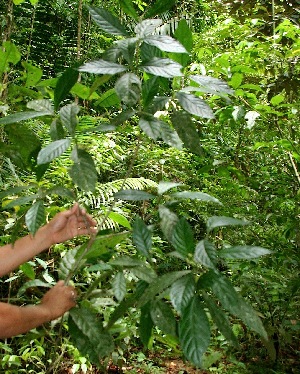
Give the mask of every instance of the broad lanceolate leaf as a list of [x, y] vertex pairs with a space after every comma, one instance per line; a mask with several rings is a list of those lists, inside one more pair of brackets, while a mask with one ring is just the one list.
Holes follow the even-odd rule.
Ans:
[[53, 105], [50, 100], [43, 99], [41, 100], [33, 100], [27, 103], [27, 107], [36, 111], [43, 112], [44, 112], [48, 111], [49, 115], [53, 115], [54, 113], [54, 109]]
[[19, 122], [26, 120], [44, 116], [49, 115], [49, 111], [48, 110], [46, 111], [30, 111], [15, 113], [2, 118], [0, 118], [0, 126], [1, 124], [4, 125], [11, 124]]
[[22, 285], [22, 286], [18, 291], [17, 295], [19, 298], [22, 294], [26, 293], [25, 292], [28, 288], [37, 287], [44, 287], [48, 288], [52, 287], [51, 283], [44, 282], [38, 279], [35, 279], [31, 280]]
[[203, 265], [208, 268], [216, 270], [217, 251], [216, 250], [214, 244], [205, 239], [200, 241], [199, 241], [196, 246], [194, 257], [195, 262]]
[[136, 38], [127, 38], [125, 39], [117, 40], [110, 48], [106, 49], [106, 50], [102, 56], [104, 60], [108, 61], [117, 62], [117, 60], [121, 57], [125, 59], [130, 65], [134, 59], [136, 46], [138, 39]]
[[136, 25], [134, 30], [138, 38], [143, 38], [149, 35], [153, 34], [157, 27], [158, 27], [164, 22], [160, 19], [145, 19]]
[[138, 76], [132, 73], [127, 73], [121, 76], [117, 81], [115, 85], [115, 89], [117, 94], [122, 102], [123, 102], [130, 107], [136, 104], [138, 101], [140, 97], [141, 89], [141, 82]]
[[184, 217], [181, 217], [174, 227], [172, 238], [172, 243], [174, 247], [179, 254], [185, 258], [187, 257], [189, 253], [193, 253], [195, 248], [195, 245], [193, 231], [191, 227], [187, 221]]
[[131, 189], [126, 189], [128, 190], [121, 190], [114, 194], [114, 196], [116, 199], [123, 200], [135, 201], [150, 200], [154, 198], [155, 198], [155, 196], [151, 194], [144, 191]]
[[215, 117], [213, 112], [209, 105], [203, 100], [200, 98], [194, 95], [181, 91], [180, 91], [176, 93], [176, 96], [179, 102], [183, 109], [185, 109], [187, 112], [200, 117], [203, 118], [212, 119]]
[[16, 206], [19, 206], [27, 204], [27, 203], [32, 201], [35, 200], [40, 197], [38, 194], [34, 194], [32, 195], [26, 196], [15, 199], [6, 204], [2, 204], [2, 208], [5, 209], [9, 209]]
[[210, 231], [217, 227], [229, 226], [242, 225], [240, 226], [248, 225], [250, 222], [246, 220], [234, 219], [236, 218], [221, 216], [211, 216], [207, 221], [207, 230]]
[[195, 296], [184, 310], [181, 317], [179, 324], [179, 337], [181, 346], [183, 351], [186, 358], [193, 363], [196, 367], [201, 367], [202, 363], [202, 357], [209, 345], [210, 341], [210, 326], [205, 312], [203, 308], [203, 305], [199, 299], [199, 297]]
[[134, 19], [136, 20], [138, 19], [138, 15], [135, 10], [132, 0], [119, 0], [120, 5], [122, 10], [128, 15]]
[[171, 116], [171, 120], [174, 127], [181, 140], [182, 140], [185, 147], [192, 152], [199, 155], [203, 154], [202, 148], [200, 142], [199, 135], [196, 129], [196, 127], [191, 117], [187, 112], [181, 111], [175, 111]]
[[142, 255], [148, 257], [152, 246], [152, 234], [150, 230], [149, 230], [147, 226], [141, 218], [137, 216], [135, 219], [133, 226], [133, 242], [134, 244]]
[[181, 71], [182, 67], [181, 65], [168, 58], [160, 58], [154, 57], [149, 61], [141, 65], [140, 64], [141, 69], [150, 74], [152, 74], [158, 76], [169, 78], [171, 78], [183, 75]]
[[167, 35], [152, 35], [144, 38], [143, 37], [143, 42], [156, 47], [165, 52], [184, 53], [188, 53], [181, 43], [179, 42], [175, 39]]
[[245, 246], [236, 246], [224, 249], [218, 252], [219, 256], [224, 257], [222, 258], [237, 259], [251, 259], [270, 254], [273, 252], [271, 250], [262, 247], [252, 246], [247, 245]]
[[98, 365], [103, 358], [109, 356], [114, 348], [113, 340], [110, 334], [106, 331], [105, 331], [99, 318], [95, 315], [91, 309], [83, 308], [73, 308], [70, 312], [68, 323], [70, 336], [75, 345], [83, 356], [87, 355], [92, 362]]
[[189, 77], [192, 81], [193, 81], [199, 85], [204, 88], [204, 92], [206, 92], [214, 94], [234, 94], [234, 90], [233, 90], [229, 87], [227, 83], [219, 79], [212, 77], [200, 75], [193, 75]]
[[146, 18], [150, 18], [166, 12], [170, 9], [175, 5], [175, 0], [166, 0], [162, 1], [160, 0], [156, 0], [156, 1], [152, 6], [148, 7], [147, 6], [147, 11], [145, 16]]
[[38, 229], [45, 221], [45, 212], [44, 205], [42, 200], [40, 200], [35, 203], [32, 206], [27, 212], [25, 216], [25, 222], [30, 232], [30, 233], [34, 235]]
[[80, 109], [78, 105], [74, 103], [70, 104], [69, 104], [62, 107], [59, 112], [61, 121], [62, 123], [68, 131], [71, 136], [75, 136], [76, 125], [77, 127], [78, 121], [77, 114], [79, 113]]
[[203, 296], [212, 318], [216, 324], [219, 330], [228, 341], [232, 343], [235, 347], [238, 347], [238, 343], [237, 339], [232, 330], [227, 316], [224, 311], [220, 308], [210, 296], [203, 292]]
[[149, 302], [141, 308], [140, 320], [139, 327], [139, 336], [145, 348], [148, 348], [149, 343], [152, 333], [152, 329], [154, 325], [151, 316], [150, 311], [150, 307], [151, 303]]
[[256, 312], [251, 305], [246, 302], [237, 292], [229, 280], [217, 272], [210, 271], [203, 276], [203, 281], [199, 278], [199, 285], [203, 284], [206, 289], [207, 286], [211, 287], [213, 292], [218, 299], [226, 310], [242, 320], [249, 328], [261, 335], [263, 339], [268, 340], [267, 334], [261, 320], [258, 316]]
[[130, 271], [134, 276], [143, 281], [150, 284], [151, 283], [157, 278], [157, 276], [155, 272], [151, 267], [147, 266], [141, 266], [139, 267], [134, 267], [130, 268]]
[[126, 280], [123, 271], [119, 271], [121, 272], [116, 273], [113, 279], [112, 280], [112, 287], [113, 293], [116, 298], [119, 302], [122, 301], [126, 294]]
[[57, 110], [60, 104], [67, 96], [72, 88], [76, 83], [78, 81], [79, 73], [77, 67], [69, 67], [69, 68], [65, 70], [61, 76], [59, 76], [54, 92], [54, 104], [55, 110]]
[[156, 300], [151, 303], [150, 313], [154, 324], [161, 330], [165, 333], [171, 335], [176, 336], [176, 322], [173, 311], [172, 310], [169, 304], [162, 300]]
[[[66, 279], [69, 275], [70, 272], [73, 271], [76, 263], [76, 257], [80, 248], [75, 248], [67, 251], [65, 255], [60, 262], [58, 270], [58, 272], [60, 279]], [[84, 261], [83, 261], [78, 265], [77, 270], [81, 268], [81, 267], [84, 263]]]
[[105, 9], [91, 6], [87, 6], [92, 18], [99, 27], [106, 32], [110, 34], [122, 36], [127, 36], [128, 34], [126, 29], [121, 23], [118, 18], [111, 13]]
[[84, 64], [79, 68], [79, 71], [84, 72], [98, 74], [107, 74], [112, 75], [117, 74], [123, 72], [127, 70], [126, 66], [125, 66], [115, 63], [101, 59], [99, 60], [92, 61]]
[[77, 149], [72, 152], [72, 158], [74, 162], [69, 171], [69, 173], [74, 183], [80, 188], [85, 191], [94, 191], [97, 180], [97, 171], [93, 159], [88, 152], [82, 149]]
[[49, 163], [50, 162], [61, 155], [68, 149], [71, 144], [71, 140], [69, 139], [63, 139], [52, 142], [48, 145], [39, 152], [37, 159], [37, 165]]
[[105, 108], [108, 107], [119, 106], [120, 104], [120, 100], [114, 88], [108, 90], [99, 98], [95, 104], [95, 106], [99, 106], [98, 105]]
[[158, 185], [158, 194], [161, 195], [165, 193], [166, 192], [171, 189], [183, 185], [180, 183], [172, 182], [160, 181]]
[[187, 275], [177, 280], [172, 284], [170, 292], [170, 299], [174, 308], [181, 314], [188, 305], [192, 299], [195, 295], [196, 287], [194, 278], [192, 274], [187, 274]]
[[178, 192], [171, 194], [171, 197], [174, 197], [180, 199], [185, 199], [198, 200], [220, 204], [222, 205], [220, 201], [212, 196], [208, 194], [202, 192], [192, 191], [180, 191], [182, 192]]
[[159, 206], [160, 225], [161, 229], [167, 240], [171, 243], [173, 238], [173, 232], [176, 225], [179, 219], [178, 218], [176, 214], [166, 207], [162, 205]]

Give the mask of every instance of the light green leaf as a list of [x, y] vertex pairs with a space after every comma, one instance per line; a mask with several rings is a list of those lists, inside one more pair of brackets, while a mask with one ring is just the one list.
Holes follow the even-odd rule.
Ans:
[[173, 311], [172, 310], [170, 306], [165, 301], [161, 300], [156, 300], [152, 302], [151, 303], [150, 312], [153, 323], [163, 332], [170, 335], [176, 336], [176, 322]]
[[71, 140], [67, 138], [68, 139], [61, 139], [53, 142], [48, 145], [40, 151], [37, 157], [37, 163], [38, 165], [45, 164], [50, 162], [61, 155], [68, 149], [71, 144]]
[[193, 34], [186, 20], [182, 18], [179, 22], [178, 26], [175, 31], [174, 35], [177, 40], [183, 45], [188, 52], [192, 52], [193, 44]]
[[117, 106], [117, 108], [120, 104], [120, 100], [114, 88], [106, 91], [99, 99], [95, 104], [96, 106], [98, 105], [105, 108], [108, 107]]
[[217, 78], [201, 75], [193, 75], [188, 77], [194, 82], [198, 84], [199, 86], [204, 88], [204, 92], [219, 95], [229, 94], [232, 95], [234, 94], [234, 90], [233, 90], [229, 87], [227, 83]]
[[167, 78], [171, 78], [183, 75], [181, 71], [182, 67], [181, 65], [168, 58], [162, 58], [154, 57], [149, 61], [141, 65], [140, 64], [141, 69], [150, 74]]
[[93, 159], [88, 152], [82, 149], [75, 149], [72, 153], [72, 159], [74, 162], [69, 171], [71, 177], [73, 182], [81, 189], [85, 191], [94, 191], [97, 180], [97, 171]]
[[197, 243], [195, 250], [194, 257], [195, 262], [203, 265], [208, 268], [216, 270], [216, 266], [215, 266], [217, 258], [217, 253], [213, 243], [210, 242], [206, 240], [202, 240]]
[[143, 37], [143, 42], [156, 47], [165, 52], [183, 53], [187, 53], [186, 49], [184, 48], [182, 44], [175, 39], [167, 35], [150, 35], [144, 38]]
[[108, 216], [108, 218], [112, 219], [112, 220], [120, 225], [129, 229], [131, 229], [131, 227], [130, 223], [125, 216], [119, 213], [115, 212], [110, 212]]
[[144, 116], [140, 118], [139, 123], [140, 128], [144, 131], [146, 135], [155, 140], [157, 140], [161, 135], [161, 130], [160, 125], [162, 121], [159, 120], [155, 117], [151, 115], [144, 115]]
[[59, 112], [61, 121], [62, 123], [68, 131], [71, 136], [74, 137], [76, 128], [78, 124], [78, 120], [77, 115], [79, 113], [80, 109], [78, 105], [74, 103], [73, 103], [65, 105], [61, 108]]
[[180, 183], [172, 182], [160, 181], [158, 185], [158, 194], [161, 195], [165, 193], [166, 192], [171, 189], [183, 185]]
[[216, 203], [222, 205], [220, 201], [212, 196], [208, 194], [201, 192], [186, 191], [182, 191], [180, 192], [176, 192], [171, 194], [170, 196], [173, 197], [180, 199], [185, 199], [198, 200]]
[[121, 65], [116, 63], [101, 59], [99, 60], [92, 61], [84, 64], [78, 69], [79, 71], [84, 72], [98, 74], [108, 74], [112, 75], [117, 74], [123, 72], [127, 70], [126, 66]]
[[189, 253], [193, 253], [195, 248], [194, 236], [192, 228], [184, 217], [181, 217], [174, 227], [173, 233], [172, 236], [172, 244], [178, 253], [185, 258], [187, 257]]
[[270, 102], [273, 106], [277, 106], [285, 100], [285, 98], [282, 94], [278, 94], [278, 95], [273, 96], [270, 101]]
[[38, 82], [39, 82], [43, 75], [43, 70], [40, 68], [33, 65], [29, 63], [24, 61], [23, 63], [22, 61], [22, 65], [26, 70], [26, 79], [25, 86], [29, 88], [30, 87], [35, 87]]
[[30, 109], [32, 109], [39, 112], [44, 112], [44, 113], [48, 111], [49, 116], [50, 115], [54, 115], [54, 109], [53, 105], [51, 101], [46, 99], [41, 99], [43, 100], [33, 100], [27, 103], [27, 107]]
[[126, 294], [126, 280], [123, 271], [119, 271], [121, 272], [116, 273], [112, 280], [112, 287], [113, 293], [116, 298], [119, 302], [122, 301]]
[[20, 265], [20, 269], [28, 278], [32, 280], [35, 279], [35, 272], [33, 266], [28, 262], [25, 263]]
[[207, 229], [208, 231], [212, 231], [214, 228], [227, 226], [231, 226], [240, 225], [242, 226], [250, 224], [250, 222], [246, 220], [235, 219], [235, 218], [223, 216], [211, 216], [207, 221]]
[[149, 35], [153, 34], [157, 27], [158, 27], [164, 22], [160, 19], [145, 19], [136, 25], [134, 30], [138, 38], [143, 38]]
[[219, 256], [224, 258], [235, 259], [251, 259], [270, 254], [273, 252], [263, 247], [251, 246], [247, 245], [245, 246], [236, 246], [223, 249], [218, 252]]
[[140, 97], [141, 89], [141, 82], [138, 76], [132, 73], [127, 73], [121, 76], [117, 81], [115, 85], [115, 90], [121, 101], [125, 103], [126, 105], [131, 106], [132, 106], [137, 103]]
[[16, 113], [3, 117], [4, 118], [0, 118], [0, 125], [2, 124], [4, 125], [11, 124], [35, 118], [49, 115], [49, 111], [29, 111], [25, 112], [26, 111], [22, 112]]
[[39, 228], [45, 221], [45, 213], [44, 204], [42, 200], [40, 200], [35, 203], [32, 206], [26, 213], [25, 216], [25, 222], [30, 232], [30, 233], [34, 235]]
[[192, 274], [187, 274], [187, 275], [177, 280], [172, 284], [170, 292], [170, 299], [174, 308], [181, 314], [188, 305], [194, 296], [195, 296], [196, 286], [194, 278]]
[[2, 208], [5, 209], [9, 209], [16, 206], [19, 206], [27, 204], [27, 203], [32, 201], [35, 200], [41, 196], [38, 194], [34, 194], [32, 195], [26, 196], [15, 199], [7, 203], [2, 203]]
[[181, 318], [179, 324], [179, 337], [181, 346], [184, 354], [187, 359], [192, 362], [195, 366], [200, 367], [202, 366], [202, 358], [208, 347], [210, 342], [210, 326], [205, 312], [203, 308], [203, 305], [199, 299], [199, 297], [195, 296], [184, 310]]
[[123, 25], [121, 23], [118, 18], [104, 8], [95, 7], [91, 6], [87, 6], [88, 9], [92, 18], [97, 25], [103, 30], [108, 33], [113, 35], [126, 36], [128, 35], [127, 31]]
[[0, 195], [0, 199], [2, 199], [8, 196], [12, 196], [21, 192], [24, 191], [28, 190], [32, 188], [36, 188], [38, 186], [36, 185], [37, 184], [31, 183], [27, 185], [16, 186], [18, 187], [13, 187], [9, 188], [4, 191], [1, 191]]
[[126, 189], [128, 190], [123, 190], [119, 191], [116, 193], [114, 195], [115, 198], [120, 200], [139, 201], [146, 200], [150, 200], [155, 198], [155, 195], [153, 195], [144, 191], [131, 189]]
[[152, 246], [152, 234], [145, 223], [144, 222], [138, 215], [135, 219], [133, 226], [133, 242], [136, 247], [140, 253], [144, 256], [149, 257], [149, 251], [151, 250]]
[[176, 93], [176, 96], [179, 102], [183, 109], [192, 114], [198, 116], [202, 118], [212, 119], [215, 118], [214, 114], [212, 110], [208, 104], [202, 99], [194, 95], [181, 91], [180, 91]]

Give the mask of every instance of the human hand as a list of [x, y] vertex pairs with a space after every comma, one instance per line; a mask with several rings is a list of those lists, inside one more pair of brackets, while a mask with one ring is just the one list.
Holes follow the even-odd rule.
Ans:
[[45, 227], [47, 231], [47, 236], [50, 236], [51, 240], [54, 244], [56, 243], [60, 243], [73, 238], [80, 235], [90, 235], [96, 233], [96, 221], [89, 215], [87, 213], [85, 209], [79, 207], [77, 202], [71, 209], [58, 213]]
[[71, 286], [66, 286], [62, 280], [61, 280], [52, 288], [47, 292], [45, 294], [41, 301], [40, 307], [44, 309], [49, 317], [49, 321], [56, 319], [61, 316], [66, 312], [76, 305], [76, 298], [77, 294], [75, 288]]

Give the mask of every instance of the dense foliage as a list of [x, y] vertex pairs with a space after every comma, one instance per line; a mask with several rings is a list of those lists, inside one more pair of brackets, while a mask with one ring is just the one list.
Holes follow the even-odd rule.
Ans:
[[[225, 7], [217, 1], [137, 1], [53, 1], [49, 4], [32, 0], [1, 2], [3, 45], [0, 51], [1, 135], [0, 152], [3, 243], [14, 240], [28, 230], [33, 234], [48, 219], [75, 200], [86, 206], [99, 221], [98, 236], [55, 246], [52, 251], [24, 265], [1, 284], [2, 298], [21, 303], [35, 301], [40, 295], [39, 287], [50, 287], [58, 277], [75, 283], [80, 290], [79, 302], [66, 319], [2, 344], [2, 368], [4, 372], [58, 372], [62, 361], [75, 372], [86, 369], [92, 363], [103, 370], [111, 360], [115, 363], [126, 362], [127, 354], [133, 347], [153, 348], [157, 344], [181, 353], [195, 366], [209, 368], [213, 363], [223, 373], [222, 356], [232, 357], [247, 348], [249, 355], [260, 355], [273, 370], [289, 367], [288, 372], [294, 372], [299, 334], [299, 183], [299, 41], [298, 9], [284, 2], [246, 1], [242, 8], [239, 2], [227, 2]], [[58, 354], [54, 349], [50, 345], [62, 347]], [[239, 372], [248, 369], [240, 363]]]

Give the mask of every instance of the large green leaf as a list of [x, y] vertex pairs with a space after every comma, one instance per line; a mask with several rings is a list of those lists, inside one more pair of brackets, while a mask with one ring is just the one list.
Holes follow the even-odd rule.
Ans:
[[17, 295], [19, 297], [23, 294], [24, 294], [27, 289], [35, 287], [44, 287], [48, 288], [52, 287], [52, 284], [50, 283], [45, 282], [38, 279], [34, 279], [32, 280], [31, 280], [22, 285], [19, 289]]
[[195, 249], [194, 258], [195, 262], [203, 265], [208, 268], [216, 270], [217, 253], [214, 244], [205, 239], [198, 242]]
[[73, 103], [65, 105], [61, 108], [59, 112], [61, 121], [62, 123], [68, 131], [71, 136], [74, 137], [76, 128], [78, 124], [78, 120], [77, 115], [79, 113], [80, 109], [78, 105], [74, 103]]
[[31, 183], [27, 185], [23, 185], [15, 187], [8, 188], [4, 191], [1, 191], [0, 196], [0, 198], [1, 200], [8, 196], [12, 196], [21, 192], [25, 190], [25, 191], [28, 190], [32, 188], [36, 188], [38, 186], [36, 185], [37, 184]]
[[164, 205], [160, 205], [159, 207], [160, 225], [162, 231], [165, 236], [169, 242], [172, 242], [174, 229], [179, 219], [178, 219], [177, 215]]
[[172, 310], [169, 304], [162, 300], [156, 300], [151, 303], [151, 305], [150, 312], [153, 323], [163, 332], [170, 335], [176, 336], [176, 322], [173, 311]]
[[119, 58], [124, 58], [131, 65], [133, 61], [135, 56], [135, 52], [136, 46], [138, 39], [136, 38], [127, 38], [125, 39], [117, 40], [112, 46], [107, 49], [106, 50], [102, 56], [104, 60], [115, 62], [117, 62]]
[[31, 208], [26, 212], [25, 219], [26, 226], [27, 226], [30, 232], [30, 233], [34, 235], [38, 229], [45, 221], [45, 213], [44, 204], [42, 200], [38, 200], [37, 202], [33, 204]]
[[187, 257], [189, 253], [193, 253], [195, 248], [195, 244], [193, 231], [191, 227], [187, 221], [184, 217], [181, 217], [174, 227], [173, 233], [172, 236], [172, 243], [177, 252], [185, 258]]
[[119, 302], [122, 301], [126, 294], [126, 280], [123, 271], [118, 271], [120, 272], [116, 273], [112, 280], [112, 290], [114, 295]]
[[69, 93], [71, 89], [76, 83], [78, 80], [79, 76], [79, 72], [76, 65], [76, 67], [70, 67], [65, 70], [62, 75], [59, 76], [54, 92], [54, 104], [55, 110], [57, 110], [61, 102], [66, 98]]
[[157, 27], [158, 27], [164, 22], [160, 19], [145, 19], [136, 25], [134, 30], [138, 38], [143, 38], [149, 35], [153, 34]]
[[143, 37], [143, 42], [156, 47], [165, 52], [183, 53], [187, 53], [186, 49], [183, 46], [180, 42], [173, 38], [167, 35], [150, 35], [144, 38]]
[[181, 192], [176, 192], [171, 194], [170, 196], [179, 199], [185, 199], [198, 200], [220, 204], [222, 205], [219, 200], [208, 194], [202, 192], [192, 191], [179, 191]]
[[138, 101], [140, 97], [141, 89], [141, 82], [138, 76], [132, 73], [127, 73], [123, 75], [117, 80], [117, 81], [115, 85], [115, 90], [121, 101], [125, 103], [126, 105], [130, 107], [136, 104]]
[[87, 6], [88, 9], [92, 18], [97, 25], [103, 30], [110, 34], [122, 36], [127, 36], [128, 34], [126, 29], [121, 23], [118, 18], [104, 8], [100, 8], [91, 6]]
[[120, 6], [123, 11], [128, 15], [134, 19], [137, 20], [138, 18], [138, 14], [137, 14], [133, 4], [132, 0], [119, 0]]
[[100, 318], [89, 309], [81, 307], [82, 308], [74, 308], [70, 311], [68, 323], [70, 336], [75, 345], [83, 356], [87, 355], [92, 362], [99, 365], [101, 360], [102, 359], [110, 355], [114, 348], [113, 340], [111, 336], [103, 327]]
[[219, 256], [224, 258], [235, 259], [251, 259], [270, 254], [273, 252], [271, 250], [262, 247], [245, 245], [246, 246], [235, 246], [223, 249], [218, 252]]
[[26, 196], [15, 199], [7, 203], [3, 204], [2, 203], [2, 208], [5, 209], [9, 209], [16, 206], [19, 206], [27, 204], [27, 203], [32, 201], [35, 200], [41, 196], [38, 194], [34, 194], [32, 195]]
[[9, 64], [11, 63], [15, 65], [16, 64], [20, 61], [21, 57], [21, 55], [18, 49], [15, 44], [9, 41], [4, 41], [0, 49], [0, 75], [1, 75], [6, 71], [9, 69]]
[[25, 112], [20, 112], [9, 115], [2, 118], [0, 118], [0, 125], [2, 124], [4, 125], [11, 124], [35, 118], [49, 115], [49, 111], [23, 111]]
[[36, 111], [43, 112], [48, 112], [49, 115], [54, 115], [54, 109], [53, 105], [51, 101], [46, 99], [42, 99], [40, 100], [33, 100], [28, 102], [27, 104], [27, 108], [32, 109]]
[[188, 77], [194, 82], [203, 87], [203, 91], [209, 93], [222, 95], [227, 94], [234, 94], [234, 91], [229, 87], [227, 83], [217, 78], [207, 76], [199, 75], [192, 75]]
[[174, 35], [177, 40], [183, 45], [188, 52], [192, 52], [193, 46], [193, 34], [186, 20], [185, 19], [181, 19], [175, 31]]
[[152, 233], [142, 219], [138, 216], [135, 219], [133, 226], [133, 242], [136, 247], [140, 253], [144, 256], [148, 257], [149, 255], [149, 251], [151, 250], [152, 246]]
[[147, 8], [147, 10], [145, 16], [147, 18], [153, 17], [166, 12], [170, 10], [173, 6], [175, 6], [176, 1], [174, 0], [166, 0], [160, 1], [162, 0], [156, 0], [156, 2], [154, 4]]
[[142, 89], [142, 95], [144, 106], [147, 107], [151, 102], [155, 96], [159, 91], [159, 78], [155, 76], [150, 77], [150, 78], [143, 82]]
[[202, 99], [194, 95], [181, 91], [180, 91], [176, 93], [176, 96], [179, 102], [183, 109], [185, 109], [187, 112], [197, 116], [202, 117], [200, 118], [212, 119], [215, 117], [213, 112], [209, 105]]
[[108, 74], [112, 75], [117, 74], [123, 72], [127, 70], [126, 66], [121, 65], [113, 62], [101, 59], [99, 60], [91, 61], [84, 64], [80, 67], [79, 66], [79, 71], [84, 72], [98, 74]]
[[151, 267], [147, 266], [141, 266], [139, 267], [134, 267], [130, 268], [130, 271], [134, 276], [143, 281], [150, 284], [151, 283], [157, 278], [157, 274], [155, 272]]
[[140, 267], [145, 266], [146, 264], [144, 260], [141, 260], [137, 258], [130, 256], [122, 255], [124, 256], [119, 256], [109, 261], [109, 264], [113, 266], [120, 266], [125, 268]]
[[181, 71], [182, 67], [181, 65], [168, 58], [160, 58], [154, 57], [150, 61], [143, 63], [145, 64], [140, 65], [141, 69], [150, 74], [163, 77], [170, 78], [181, 76], [183, 75]]
[[73, 182], [81, 189], [85, 191], [94, 191], [97, 180], [97, 171], [93, 159], [88, 152], [82, 149], [75, 149], [72, 153], [72, 159], [74, 162], [69, 171], [71, 177]]
[[172, 285], [170, 291], [170, 299], [174, 308], [181, 314], [188, 305], [194, 296], [195, 296], [196, 286], [194, 278], [192, 274], [187, 274], [187, 275], [175, 281]]
[[179, 150], [182, 150], [182, 142], [177, 133], [170, 125], [163, 121], [160, 121], [160, 135], [164, 142], [169, 145]]
[[114, 196], [116, 199], [123, 200], [135, 201], [150, 200], [155, 198], [155, 195], [153, 195], [144, 191], [131, 189], [126, 189], [128, 190], [121, 190], [114, 194]]
[[152, 330], [154, 325], [151, 316], [150, 311], [150, 307], [151, 303], [149, 302], [141, 308], [140, 318], [139, 329], [139, 336], [145, 348], [149, 348], [148, 347], [152, 333]]
[[60, 262], [58, 270], [58, 272], [60, 279], [66, 279], [69, 275], [69, 274], [75, 270], [75, 265], [77, 271], [82, 267], [86, 260], [82, 260], [79, 265], [78, 263], [77, 265], [77, 260], [76, 258], [81, 247], [77, 247], [75, 248], [67, 251]]
[[69, 148], [71, 144], [71, 140], [67, 138], [68, 139], [63, 139], [55, 141], [51, 143], [41, 150], [38, 155], [37, 160], [38, 165], [43, 164], [49, 163], [50, 162], [61, 155]]
[[196, 367], [201, 367], [202, 363], [202, 356], [206, 351], [209, 345], [210, 341], [210, 326], [205, 312], [203, 308], [203, 305], [200, 300], [199, 297], [195, 296], [184, 310], [181, 317], [179, 324], [179, 337], [181, 346], [183, 351], [186, 358], [193, 363]]
[[241, 226], [248, 225], [250, 222], [246, 220], [242, 220], [230, 217], [222, 216], [213, 216], [207, 219], [207, 229], [208, 231], [212, 231], [214, 228], [226, 226], [230, 226], [241, 225]]
[[114, 88], [108, 90], [103, 94], [95, 104], [95, 106], [99, 105], [101, 107], [105, 107], [103, 108], [116, 106], [118, 107], [120, 104], [120, 100]]
[[158, 185], [158, 186], [157, 190], [159, 195], [161, 195], [173, 188], [180, 186], [182, 186], [182, 184], [177, 182], [174, 182], [160, 181]]
[[29, 88], [30, 87], [35, 87], [43, 76], [43, 71], [42, 69], [31, 64], [27, 62], [23, 61], [22, 64], [22, 65], [26, 70], [26, 79], [25, 86]]
[[173, 125], [181, 140], [182, 140], [185, 147], [192, 152], [199, 155], [203, 155], [203, 151], [201, 146], [198, 132], [197, 132], [195, 124], [192, 120], [191, 115], [186, 112], [182, 111], [175, 111], [171, 116], [171, 120]]

